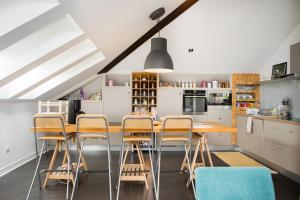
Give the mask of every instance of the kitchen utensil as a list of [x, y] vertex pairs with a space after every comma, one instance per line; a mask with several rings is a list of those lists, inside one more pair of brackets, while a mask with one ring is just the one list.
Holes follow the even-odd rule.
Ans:
[[219, 81], [216, 80], [212, 81], [212, 88], [218, 88], [218, 82]]

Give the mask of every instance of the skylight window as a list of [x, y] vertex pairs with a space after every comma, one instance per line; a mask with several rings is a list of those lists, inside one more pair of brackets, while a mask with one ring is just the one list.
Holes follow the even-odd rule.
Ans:
[[76, 45], [44, 63], [14, 80], [3, 86], [0, 90], [0, 99], [7, 99], [12, 97], [39, 82], [52, 75], [65, 68], [69, 66], [76, 61], [93, 52], [97, 50], [97, 48], [88, 38]]
[[[0, 36], [1, 36], [11, 31], [16, 28], [40, 15], [57, 6], [60, 3], [56, 0], [1, 0], [0, 3]], [[8, 21], [9, 18], [9, 23]]]
[[69, 42], [84, 33], [72, 19], [68, 14], [62, 18], [54, 22], [32, 34], [24, 38], [10, 46], [1, 51], [0, 52], [0, 80], [12, 74], [36, 60]]
[[105, 59], [104, 55], [103, 54], [99, 52], [91, 56], [85, 60], [69, 69], [55, 77], [44, 83], [35, 88], [29, 92], [18, 98], [19, 99], [35, 99], [45, 93], [49, 91], [59, 85], [63, 83], [95, 65]]

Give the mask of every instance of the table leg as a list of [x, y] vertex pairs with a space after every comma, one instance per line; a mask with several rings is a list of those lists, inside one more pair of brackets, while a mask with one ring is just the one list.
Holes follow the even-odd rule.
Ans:
[[205, 147], [206, 149], [207, 154], [210, 166], [213, 167], [213, 164], [210, 153], [207, 142], [207, 138], [204, 136], [203, 135], [204, 139], [203, 137]]
[[[59, 148], [59, 141], [56, 142], [58, 143], [56, 143], [54, 151], [50, 162], [49, 167], [48, 169], [51, 170], [53, 169], [57, 156], [57, 155]], [[44, 181], [43, 187], [44, 189], [47, 185], [48, 180], [51, 172], [47, 172], [46, 177]]]

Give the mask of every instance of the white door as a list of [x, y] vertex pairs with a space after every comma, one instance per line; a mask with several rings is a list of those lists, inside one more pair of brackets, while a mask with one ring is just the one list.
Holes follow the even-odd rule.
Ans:
[[104, 109], [104, 113], [108, 118], [109, 122], [121, 122], [123, 117], [126, 115], [131, 114], [131, 88], [129, 87], [120, 87], [114, 86], [116, 87], [104, 87], [103, 92], [103, 96], [104, 106], [103, 111]]
[[183, 91], [182, 89], [174, 88], [158, 88], [157, 97], [157, 108], [158, 116], [161, 117], [167, 115], [178, 115], [182, 114], [183, 98]]

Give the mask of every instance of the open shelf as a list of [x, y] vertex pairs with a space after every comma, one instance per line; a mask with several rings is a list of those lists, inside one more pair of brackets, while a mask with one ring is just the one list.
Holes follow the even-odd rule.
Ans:
[[[237, 114], [246, 114], [246, 109], [249, 108], [259, 108], [260, 102], [260, 92], [259, 88], [260, 84], [260, 75], [258, 74], [242, 74], [234, 73], [232, 76], [232, 124], [235, 128], [237, 124], [236, 118]], [[232, 138], [232, 143], [236, 145], [237, 139], [237, 138], [236, 134], [234, 134], [235, 138]]]
[[138, 109], [145, 108], [146, 111], [151, 111], [151, 107], [155, 107], [156, 105], [157, 85], [158, 75], [154, 73], [140, 72], [133, 72], [132, 75], [132, 84], [131, 82], [132, 90], [132, 112], [136, 112], [136, 108]]

